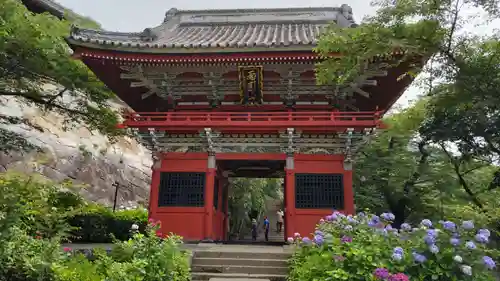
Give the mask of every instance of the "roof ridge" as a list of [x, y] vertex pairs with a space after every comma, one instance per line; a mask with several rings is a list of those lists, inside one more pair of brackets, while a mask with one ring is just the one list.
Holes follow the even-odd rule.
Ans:
[[212, 14], [213, 13], [219, 13], [223, 12], [226, 13], [233, 12], [237, 13], [258, 12], [281, 12], [310, 11], [339, 11], [343, 8], [339, 7], [330, 7], [324, 6], [326, 7], [315, 6], [317, 7], [300, 7], [278, 8], [248, 8], [226, 9], [202, 9], [198, 10], [194, 9], [181, 10], [173, 8], [168, 11], [174, 10], [178, 13], [200, 13], [200, 12]]

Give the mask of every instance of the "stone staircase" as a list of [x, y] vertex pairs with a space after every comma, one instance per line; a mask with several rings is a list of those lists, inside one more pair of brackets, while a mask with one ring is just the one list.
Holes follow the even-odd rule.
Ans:
[[241, 281], [245, 280], [258, 281], [262, 281], [266, 280], [273, 281], [285, 281], [287, 276], [288, 269], [287, 264], [287, 260], [291, 257], [292, 253], [290, 249], [286, 246], [267, 246], [245, 245], [213, 245], [204, 247], [200, 246], [193, 253], [191, 268], [192, 274], [192, 281], [210, 280], [225, 281]]

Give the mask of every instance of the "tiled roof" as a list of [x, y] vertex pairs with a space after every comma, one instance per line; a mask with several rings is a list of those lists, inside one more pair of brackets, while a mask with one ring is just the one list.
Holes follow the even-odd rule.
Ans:
[[23, 3], [29, 6], [30, 4], [35, 5], [55, 16], [61, 19], [64, 17], [65, 9], [64, 7], [54, 1], [50, 0], [23, 0]]
[[344, 27], [349, 27], [353, 26], [352, 12], [349, 6], [343, 5], [339, 8], [300, 8], [278, 9], [236, 10], [216, 10], [182, 11], [172, 9], [167, 12], [163, 24], [154, 28], [148, 28], [140, 33], [132, 33], [101, 31], [73, 28], [69, 39], [70, 43], [77, 45], [87, 44], [146, 49], [150, 48], [163, 49], [208, 48], [244, 48], [259, 47], [272, 48], [302, 46], [307, 46], [311, 47], [316, 44], [323, 29], [333, 22]]

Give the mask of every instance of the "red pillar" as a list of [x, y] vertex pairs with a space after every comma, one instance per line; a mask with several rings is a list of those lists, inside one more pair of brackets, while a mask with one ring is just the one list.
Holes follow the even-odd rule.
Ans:
[[293, 157], [289, 156], [287, 160], [287, 167], [285, 170], [285, 196], [286, 196], [285, 200], [286, 204], [285, 209], [285, 214], [286, 218], [285, 225], [285, 233], [286, 237], [293, 237], [296, 231], [295, 222], [296, 215], [295, 202], [295, 172], [294, 165], [293, 161], [294, 161]]
[[209, 154], [208, 159], [208, 166], [206, 171], [205, 192], [205, 231], [204, 236], [205, 240], [214, 240], [214, 230], [213, 226], [214, 220], [213, 221], [214, 214], [214, 210], [213, 206], [214, 202], [214, 188], [216, 172], [215, 163], [215, 156]]
[[151, 218], [153, 217], [151, 216], [157, 212], [158, 204], [158, 199], [160, 180], [161, 173], [160, 171], [162, 164], [162, 159], [158, 155], [153, 157], [152, 173], [152, 177], [150, 189], [150, 194], [149, 199], [148, 210], [149, 212], [147, 217]]

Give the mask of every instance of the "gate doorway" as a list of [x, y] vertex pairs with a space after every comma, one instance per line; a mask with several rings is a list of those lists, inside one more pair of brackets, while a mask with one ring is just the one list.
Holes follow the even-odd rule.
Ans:
[[283, 244], [286, 240], [285, 229], [286, 225], [285, 220], [286, 216], [279, 216], [279, 212], [284, 210], [284, 187], [283, 183], [285, 164], [285, 160], [264, 160], [233, 159], [229, 160], [217, 160], [217, 168], [222, 178], [227, 179], [227, 187], [228, 196], [225, 203], [228, 207], [227, 214], [220, 214], [219, 220], [223, 218], [224, 243], [253, 244]]

